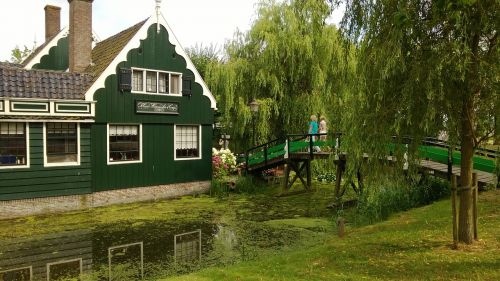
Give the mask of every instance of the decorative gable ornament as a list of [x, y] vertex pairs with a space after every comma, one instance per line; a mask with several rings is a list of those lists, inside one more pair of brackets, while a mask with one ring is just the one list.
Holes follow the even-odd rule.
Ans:
[[[215, 98], [204, 81], [189, 57], [182, 47], [177, 38], [168, 24], [161, 11], [157, 19], [156, 10], [154, 15], [149, 17], [118, 54], [114, 58], [112, 61], [99, 76], [92, 85], [92, 86], [88, 88], [85, 95], [85, 99], [88, 101], [94, 101], [94, 95], [98, 89], [105, 87], [105, 81], [108, 76], [115, 74], [120, 75], [117, 71], [117, 68], [120, 62], [127, 61], [127, 55], [129, 51], [140, 47], [141, 40], [146, 40], [148, 30], [151, 25], [156, 24], [163, 26], [169, 34], [168, 38], [170, 43], [175, 46], [175, 52], [184, 58], [186, 62], [186, 67], [194, 73], [194, 78], [192, 79], [190, 84], [197, 83], [202, 86], [203, 95], [209, 98], [212, 109], [216, 110], [217, 106]], [[183, 87], [183, 93], [190, 94], [189, 90]]]
[[156, 4], [155, 11], [156, 9], [156, 16], [157, 24], [156, 22], [157, 28], [157, 33], [160, 33], [160, 26], [159, 19], [161, 15], [161, 4], [162, 0], [155, 0]]

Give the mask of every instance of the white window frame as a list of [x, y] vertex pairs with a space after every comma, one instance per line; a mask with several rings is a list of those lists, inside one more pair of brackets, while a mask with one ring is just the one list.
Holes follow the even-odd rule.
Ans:
[[112, 279], [112, 251], [118, 249], [123, 248], [127, 248], [133, 246], [140, 246], [141, 270], [141, 278], [144, 278], [144, 245], [143, 241], [139, 242], [121, 245], [116, 246], [108, 247], [108, 275], [109, 281], [113, 280]]
[[[143, 79], [142, 80], [143, 84], [142, 91], [137, 91], [131, 90], [131, 93], [136, 94], [156, 95], [165, 96], [173, 96], [182, 97], [182, 80], [183, 74], [179, 72], [166, 71], [162, 70], [152, 69], [140, 68], [132, 67], [131, 69], [133, 74], [134, 71], [142, 71], [142, 75]], [[146, 74], [148, 71], [151, 72], [156, 72], [156, 92], [148, 92], [146, 89]], [[163, 73], [168, 74], [169, 80], [169, 92], [167, 93], [160, 93], [159, 90], [159, 73]], [[172, 90], [171, 83], [172, 79], [171, 78], [172, 75], [178, 75], [179, 77], [179, 93], [177, 94], [175, 93], [171, 93], [171, 88]], [[133, 77], [132, 75], [132, 79], [133, 81]]]
[[201, 229], [200, 229], [193, 231], [175, 235], [174, 238], [174, 261], [177, 262], [177, 238], [180, 237], [194, 234], [198, 234], [198, 260], [201, 261], [202, 247], [202, 243], [201, 239], [202, 233]]
[[10, 272], [23, 270], [25, 269], [29, 269], [30, 273], [30, 279], [29, 279], [30, 281], [33, 280], [33, 266], [30, 265], [30, 266], [23, 267], [17, 268], [6, 270], [0, 270], [0, 273], [6, 273]]
[[[107, 152], [106, 157], [107, 161], [107, 165], [120, 165], [131, 164], [142, 163], [143, 157], [143, 143], [142, 138], [143, 140], [142, 129], [142, 124], [124, 123], [108, 123], [107, 126], [107, 132], [106, 136], [107, 136], [106, 140], [107, 144]], [[127, 161], [110, 161], [110, 146], [109, 137], [110, 139], [109, 131], [110, 125], [117, 126], [138, 126], [139, 128], [139, 160]]]
[[5, 166], [0, 166], [0, 170], [7, 169], [23, 169], [30, 168], [30, 139], [29, 128], [30, 123], [28, 122], [7, 122], [6, 120], [6, 123], [23, 123], [25, 124], [26, 144], [26, 164], [24, 165], [15, 165], [9, 166], [3, 165]]
[[[47, 125], [46, 127], [47, 122], [44, 122], [43, 127], [43, 145], [44, 163], [44, 167], [49, 167], [70, 166], [78, 166], [81, 164], [81, 160], [80, 135], [80, 123], [76, 122], [69, 122], [71, 123], [75, 123], [77, 126], [77, 161], [75, 162], [62, 162], [48, 163], [47, 150]], [[52, 122], [55, 123], [62, 123], [60, 122]]]
[[[198, 124], [175, 124], [174, 127], [174, 144], [173, 142], [174, 160], [176, 161], [181, 161], [198, 160], [202, 159], [202, 126]], [[194, 127], [198, 126], [199, 129], [198, 134], [199, 132], [198, 139], [198, 147], [199, 153], [198, 157], [187, 157], [177, 158], [176, 153], [176, 147], [177, 137], [176, 133], [177, 129], [177, 126], [190, 126]]]
[[83, 259], [81, 258], [77, 258], [75, 259], [63, 260], [55, 262], [47, 263], [46, 266], [47, 277], [47, 281], [50, 281], [50, 266], [67, 263], [78, 262], [79, 262], [80, 275], [79, 276], [81, 279], [83, 272]]

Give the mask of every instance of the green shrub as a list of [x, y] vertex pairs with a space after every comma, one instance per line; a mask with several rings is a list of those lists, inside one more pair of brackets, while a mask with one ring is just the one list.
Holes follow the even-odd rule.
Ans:
[[221, 198], [227, 196], [229, 192], [229, 187], [227, 183], [224, 179], [218, 179], [214, 178], [211, 183], [210, 190], [210, 196], [215, 197]]
[[320, 182], [331, 183], [335, 182], [336, 178], [336, 176], [334, 172], [326, 172], [324, 173], [318, 174], [317, 179]]
[[256, 181], [254, 177], [250, 176], [240, 176], [236, 181], [236, 191], [241, 193], [252, 194], [256, 193], [262, 190], [262, 185]]
[[416, 207], [429, 204], [450, 195], [449, 187], [447, 182], [439, 179], [424, 179], [418, 183], [406, 182], [386, 182], [367, 188], [365, 192], [358, 197], [358, 203], [356, 209], [356, 214], [355, 219], [357, 224], [369, 224], [387, 219], [392, 214], [398, 212], [407, 210]]

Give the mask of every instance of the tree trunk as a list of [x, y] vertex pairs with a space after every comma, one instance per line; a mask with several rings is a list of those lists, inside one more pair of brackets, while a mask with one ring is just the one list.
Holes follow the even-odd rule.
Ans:
[[472, 198], [472, 174], [473, 166], [474, 140], [473, 128], [475, 120], [475, 112], [474, 112], [472, 99], [469, 97], [463, 101], [461, 129], [461, 159], [460, 192], [460, 197], [458, 235], [458, 241], [468, 244], [473, 244]]

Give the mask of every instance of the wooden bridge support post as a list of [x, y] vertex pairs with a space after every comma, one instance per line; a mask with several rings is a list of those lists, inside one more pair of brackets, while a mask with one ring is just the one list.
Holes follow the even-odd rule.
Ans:
[[452, 211], [452, 215], [453, 235], [453, 247], [456, 249], [458, 246], [458, 220], [456, 203], [457, 201], [457, 176], [453, 174], [452, 173], [451, 180], [451, 195]]
[[478, 212], [477, 208], [478, 192], [478, 182], [477, 173], [473, 173], [472, 176], [472, 180], [473, 188], [472, 186], [473, 204], [473, 230], [474, 240], [478, 240], [478, 231], [477, 227], [478, 221]]
[[340, 200], [341, 186], [342, 175], [345, 168], [345, 156], [343, 155], [339, 155], [339, 158], [337, 162], [336, 180], [335, 191], [335, 200], [338, 202], [335, 203], [341, 203], [339, 202], [338, 201]]
[[282, 191], [285, 192], [287, 191], [289, 183], [290, 169], [290, 164], [288, 160], [285, 165], [285, 167], [284, 178]]
[[307, 179], [307, 184], [306, 188], [309, 189], [311, 189], [312, 185], [312, 181], [311, 164], [311, 160], [309, 159], [308, 161], [307, 159], [305, 164], [307, 165], [306, 168]]

